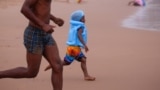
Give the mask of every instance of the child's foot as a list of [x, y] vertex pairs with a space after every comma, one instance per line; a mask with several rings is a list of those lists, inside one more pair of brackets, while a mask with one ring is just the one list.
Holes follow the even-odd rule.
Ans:
[[46, 71], [50, 69], [52, 67], [50, 65], [46, 67], [44, 71]]
[[94, 77], [89, 76], [84, 78], [86, 81], [95, 81], [96, 78]]

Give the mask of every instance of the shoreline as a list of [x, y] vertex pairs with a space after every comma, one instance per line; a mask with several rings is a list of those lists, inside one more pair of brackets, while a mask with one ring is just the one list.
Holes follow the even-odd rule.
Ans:
[[124, 20], [122, 22], [122, 27], [130, 28], [135, 29], [143, 30], [152, 31], [159, 32], [160, 30], [159, 30], [160, 28], [158, 22], [159, 24], [159, 15], [158, 10], [159, 12], [158, 7], [159, 9], [158, 5], [160, 5], [160, 1], [159, 3], [155, 1], [150, 1], [148, 0], [147, 3], [147, 5], [143, 7], [138, 7], [138, 10], [134, 13]]

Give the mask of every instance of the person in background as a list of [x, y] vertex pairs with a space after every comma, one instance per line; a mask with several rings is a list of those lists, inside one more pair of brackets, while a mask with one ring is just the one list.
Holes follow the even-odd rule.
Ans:
[[127, 4], [129, 5], [138, 6], [145, 6], [146, 5], [145, 0], [133, 0], [135, 1], [131, 1]]

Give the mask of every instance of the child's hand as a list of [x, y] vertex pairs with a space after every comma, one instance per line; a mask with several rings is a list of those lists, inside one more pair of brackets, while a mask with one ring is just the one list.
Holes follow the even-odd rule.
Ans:
[[84, 49], [85, 47], [85, 52], [88, 52], [89, 50], [87, 46], [85, 44]]

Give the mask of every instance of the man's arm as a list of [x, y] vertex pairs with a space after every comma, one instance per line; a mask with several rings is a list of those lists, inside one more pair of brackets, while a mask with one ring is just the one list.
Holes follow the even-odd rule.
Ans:
[[25, 0], [25, 1], [21, 9], [21, 13], [32, 22], [44, 30], [44, 31], [48, 33], [52, 33], [54, 30], [53, 29], [55, 26], [50, 25], [45, 23], [45, 22], [40, 19], [33, 13], [32, 8], [36, 6], [34, 5], [37, 4], [38, 0]]
[[25, 1], [21, 9], [21, 13], [32, 22], [39, 26], [39, 27], [43, 27], [43, 26], [45, 23], [35, 16], [35, 15], [31, 9], [33, 6], [34, 8], [34, 6], [37, 2], [39, 0], [25, 0]]
[[59, 26], [62, 26], [64, 24], [64, 20], [60, 18], [55, 17], [54, 15], [50, 14], [50, 19]]

